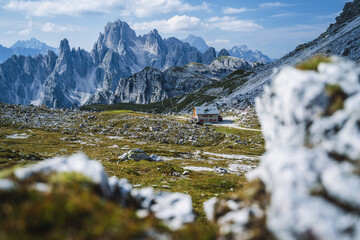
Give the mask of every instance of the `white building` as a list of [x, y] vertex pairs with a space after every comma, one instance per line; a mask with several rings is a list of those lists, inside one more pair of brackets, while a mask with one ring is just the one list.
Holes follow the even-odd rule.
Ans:
[[193, 110], [193, 118], [197, 119], [195, 120], [197, 121], [207, 123], [218, 122], [219, 120], [219, 110], [214, 106], [210, 106], [206, 107], [194, 107]]

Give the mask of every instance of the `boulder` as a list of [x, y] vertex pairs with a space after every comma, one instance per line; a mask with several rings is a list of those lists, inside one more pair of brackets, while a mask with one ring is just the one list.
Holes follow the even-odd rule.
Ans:
[[[209, 201], [204, 206], [209, 220], [217, 221], [223, 234], [233, 234], [234, 238], [243, 239], [326, 239], [330, 240], [343, 239], [360, 239], [360, 144], [360, 110], [360, 66], [352, 62], [337, 58], [331, 58], [318, 65], [308, 61], [304, 66], [312, 66], [310, 71], [307, 67], [302, 70], [292, 67], [286, 67], [276, 74], [271, 86], [265, 88], [264, 95], [255, 102], [266, 143], [266, 152], [261, 161], [260, 167], [247, 177], [256, 183], [256, 187], [238, 193], [237, 197]], [[258, 233], [269, 233], [259, 237]]]

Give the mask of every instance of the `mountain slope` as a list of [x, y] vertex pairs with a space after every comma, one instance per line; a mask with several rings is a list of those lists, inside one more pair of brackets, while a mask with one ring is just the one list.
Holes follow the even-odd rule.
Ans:
[[12, 56], [13, 52], [12, 49], [5, 47], [1, 45], [0, 46], [0, 63], [5, 61], [7, 59]]
[[[318, 54], [340, 56], [359, 62], [360, 60], [360, 6], [360, 0], [356, 0], [346, 4], [340, 16], [336, 18], [336, 23], [331, 25], [326, 32], [322, 34], [316, 39], [308, 43], [300, 45], [293, 51], [282, 58], [276, 61], [266, 65], [262, 65], [245, 72], [241, 71], [235, 72], [224, 79], [220, 82], [200, 88], [196, 92], [200, 94], [206, 99], [211, 98], [211, 102], [202, 101], [201, 104], [216, 103], [224, 108], [244, 107], [254, 103], [254, 99], [258, 96], [262, 94], [264, 86], [270, 84], [272, 78], [273, 70], [281, 68], [289, 65], [293, 66], [301, 62]], [[185, 96], [189, 105], [183, 106], [182, 110], [186, 110], [191, 109], [194, 95]]]
[[188, 43], [193, 47], [197, 48], [200, 52], [204, 53], [206, 51], [210, 48], [206, 43], [204, 39], [200, 37], [190, 34], [187, 38], [182, 40], [184, 42]]

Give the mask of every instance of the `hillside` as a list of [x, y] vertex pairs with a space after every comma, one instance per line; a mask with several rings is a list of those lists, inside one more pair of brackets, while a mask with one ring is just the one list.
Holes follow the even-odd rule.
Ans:
[[317, 55], [338, 56], [359, 62], [360, 60], [360, 12], [356, 10], [360, 9], [360, 1], [357, 0], [346, 4], [340, 16], [336, 18], [336, 23], [331, 25], [327, 30], [316, 39], [308, 43], [300, 45], [293, 51], [276, 61], [265, 65], [259, 66], [245, 73], [242, 71], [235, 72], [221, 81], [212, 85], [208, 85], [198, 90], [193, 95], [183, 96], [188, 105], [182, 106], [182, 110], [189, 110], [196, 103], [200, 103], [195, 98], [200, 94], [204, 97], [204, 101], [200, 101], [205, 104], [216, 103], [223, 108], [239, 108], [254, 104], [255, 98], [259, 96], [263, 93], [264, 86], [270, 84], [272, 75], [274, 70], [282, 68], [286, 66], [294, 66], [303, 61]]

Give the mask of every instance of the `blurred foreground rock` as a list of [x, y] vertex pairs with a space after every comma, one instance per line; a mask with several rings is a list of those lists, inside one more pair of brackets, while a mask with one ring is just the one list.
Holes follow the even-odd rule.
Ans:
[[262, 157], [261, 166], [248, 176], [253, 180], [250, 186], [241, 192], [220, 200], [212, 199], [205, 203], [205, 208], [208, 218], [218, 223], [222, 233], [241, 239], [334, 239], [360, 239], [360, 90], [360, 67], [354, 63], [340, 59], [328, 59], [331, 63], [320, 63], [315, 70], [301, 70], [290, 67], [281, 70], [274, 79], [271, 87], [266, 88], [264, 95], [257, 102], [257, 110], [266, 142], [266, 154]]
[[187, 194], [163, 192], [157, 192], [152, 188], [135, 189], [126, 179], [119, 179], [116, 177], [108, 177], [103, 168], [102, 164], [97, 161], [88, 159], [84, 154], [77, 154], [72, 156], [49, 159], [32, 166], [15, 170], [13, 180], [5, 179], [0, 179], [0, 191], [15, 191], [22, 187], [22, 183], [31, 180], [35, 190], [45, 192], [51, 193], [53, 184], [50, 184], [53, 175], [57, 173], [79, 173], [89, 180], [98, 190], [98, 194], [105, 199], [114, 201], [120, 204], [124, 207], [130, 207], [139, 211], [139, 217], [145, 217], [151, 214], [163, 221], [170, 229], [175, 230], [181, 228], [184, 223], [189, 223], [194, 221], [191, 197]]

